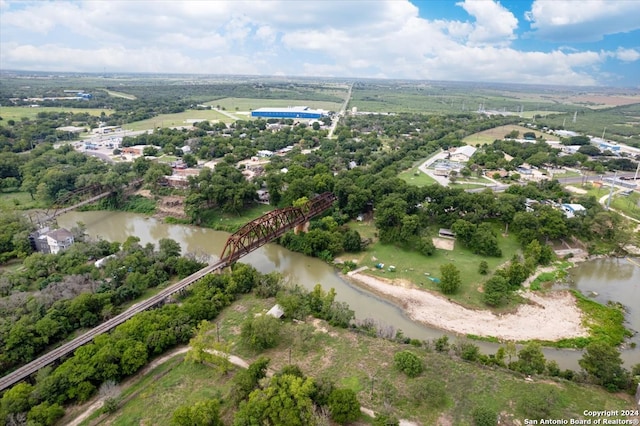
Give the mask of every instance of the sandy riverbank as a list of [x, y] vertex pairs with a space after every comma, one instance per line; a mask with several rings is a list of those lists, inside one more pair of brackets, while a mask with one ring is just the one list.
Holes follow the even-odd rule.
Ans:
[[395, 283], [358, 272], [348, 275], [348, 278], [381, 296], [392, 300], [401, 305], [409, 317], [416, 321], [444, 330], [461, 334], [471, 334], [509, 340], [531, 340], [536, 339], [553, 341], [568, 338], [587, 336], [588, 332], [582, 325], [582, 313], [577, 307], [573, 296], [569, 292], [557, 291], [545, 296], [529, 292], [522, 293], [531, 303], [519, 306], [515, 313], [497, 315], [487, 310], [473, 310], [457, 304], [440, 295], [416, 288], [405, 283]]

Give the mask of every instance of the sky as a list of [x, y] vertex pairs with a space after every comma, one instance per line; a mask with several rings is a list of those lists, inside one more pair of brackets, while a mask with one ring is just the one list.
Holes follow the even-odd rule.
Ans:
[[227, 74], [468, 81], [585, 86], [620, 86], [640, 88], [640, 0], [315, 0], [211, 1], [116, 0], [30, 1], [0, 0], [0, 70], [50, 71], [54, 72]]

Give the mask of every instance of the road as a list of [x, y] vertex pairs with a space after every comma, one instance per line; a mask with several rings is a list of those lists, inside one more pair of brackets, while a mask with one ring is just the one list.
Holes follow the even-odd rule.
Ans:
[[337, 112], [332, 121], [332, 123], [328, 135], [328, 139], [332, 139], [339, 120], [345, 115], [348, 104], [352, 95], [353, 83], [349, 87], [347, 95], [343, 104], [339, 112]]

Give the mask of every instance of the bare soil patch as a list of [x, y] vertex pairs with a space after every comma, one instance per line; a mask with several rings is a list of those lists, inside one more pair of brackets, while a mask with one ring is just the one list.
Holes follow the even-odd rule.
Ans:
[[184, 203], [185, 197], [181, 196], [165, 196], [167, 197], [162, 197], [158, 206], [156, 216], [163, 217], [169, 216], [180, 219], [186, 219], [187, 216], [184, 210]]
[[578, 194], [586, 194], [587, 192], [586, 190], [569, 185], [569, 186], [564, 187], [571, 192]]
[[445, 330], [461, 334], [469, 334], [515, 341], [530, 340], [541, 340], [556, 341], [564, 338], [587, 337], [589, 332], [582, 326], [582, 312], [577, 308], [574, 296], [570, 292], [556, 291], [545, 296], [530, 292], [523, 292], [522, 296], [528, 299], [529, 303], [519, 306], [513, 313], [496, 314], [488, 310], [476, 310], [463, 307], [438, 294], [415, 288], [406, 288], [365, 274], [357, 273], [349, 277], [373, 292], [397, 302], [412, 319]]
[[455, 242], [455, 241], [456, 240], [443, 238], [435, 237], [432, 240], [432, 241], [434, 245], [437, 249], [442, 249], [451, 251], [454, 250]]

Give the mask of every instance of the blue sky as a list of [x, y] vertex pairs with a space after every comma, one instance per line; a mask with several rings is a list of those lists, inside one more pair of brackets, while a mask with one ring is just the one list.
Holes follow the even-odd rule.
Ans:
[[334, 0], [311, 1], [297, 0], [241, 1], [97, 0], [16, 1], [0, 0], [0, 69], [118, 73], [129, 72], [274, 75], [474, 81], [589, 86], [640, 86], [640, 0], [460, 0]]

